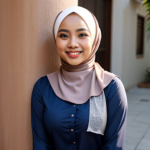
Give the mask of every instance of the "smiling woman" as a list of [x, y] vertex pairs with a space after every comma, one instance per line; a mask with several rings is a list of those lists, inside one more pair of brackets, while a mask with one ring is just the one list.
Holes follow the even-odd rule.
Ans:
[[95, 54], [101, 41], [101, 32], [97, 21], [93, 14], [84, 8], [78, 6], [74, 6], [66, 9], [58, 15], [54, 24], [54, 36], [59, 56], [60, 54], [61, 65], [58, 71], [51, 73], [46, 76], [40, 78], [35, 84], [32, 94], [32, 99], [31, 103], [32, 109], [32, 118], [33, 144], [34, 150], [112, 150], [123, 150], [127, 115], [127, 99], [123, 84], [120, 79], [113, 74], [104, 70], [99, 64], [95, 62]]
[[58, 52], [61, 58], [71, 65], [77, 65], [81, 63], [87, 59], [90, 55], [92, 47], [92, 37], [90, 32], [86, 24], [82, 18], [78, 15], [74, 13], [69, 15], [61, 22], [56, 38], [56, 43]]

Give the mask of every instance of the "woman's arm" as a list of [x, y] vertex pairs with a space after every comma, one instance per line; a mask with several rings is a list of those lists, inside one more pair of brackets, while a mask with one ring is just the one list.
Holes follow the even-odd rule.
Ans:
[[111, 83], [111, 85], [106, 88], [105, 92], [107, 103], [107, 110], [108, 116], [107, 120], [107, 124], [104, 136], [102, 138], [104, 145], [102, 149], [103, 150], [122, 150], [124, 149], [125, 135], [126, 126], [127, 116], [127, 107], [128, 109], [126, 93], [123, 85], [120, 79], [116, 77], [115, 77]]
[[31, 119], [32, 125], [33, 141], [33, 150], [52, 150], [54, 149], [50, 141], [50, 139], [48, 133], [45, 128], [43, 119], [44, 113], [44, 107], [43, 98], [41, 94], [40, 87], [41, 89], [41, 79], [39, 79], [35, 84], [33, 89], [31, 101]]

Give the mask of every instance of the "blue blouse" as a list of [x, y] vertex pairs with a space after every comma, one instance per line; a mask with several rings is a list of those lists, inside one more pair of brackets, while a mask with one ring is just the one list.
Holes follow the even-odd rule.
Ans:
[[75, 104], [62, 100], [56, 96], [48, 80], [47, 76], [42, 77], [35, 83], [32, 94], [31, 107], [32, 130], [33, 134], [33, 149], [36, 150], [123, 150], [124, 144], [125, 132], [127, 116], [127, 101], [126, 94], [122, 83], [116, 76], [104, 90], [105, 95], [106, 99], [107, 109], [107, 123], [104, 135], [97, 134], [90, 132], [86, 132], [88, 126], [89, 116], [89, 100], [83, 104]]

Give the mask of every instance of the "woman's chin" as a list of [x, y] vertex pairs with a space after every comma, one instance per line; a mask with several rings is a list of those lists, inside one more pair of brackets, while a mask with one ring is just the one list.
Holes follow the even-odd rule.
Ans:
[[71, 65], [74, 66], [81, 64], [79, 63], [73, 63], [75, 62], [71, 63], [67, 62]]
[[73, 66], [75, 66], [80, 64], [84, 61], [79, 61], [73, 60], [75, 61], [67, 61], [67, 63]]

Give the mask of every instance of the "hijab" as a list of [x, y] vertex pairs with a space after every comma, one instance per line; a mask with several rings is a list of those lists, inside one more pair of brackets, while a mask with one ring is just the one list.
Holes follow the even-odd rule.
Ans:
[[92, 38], [92, 48], [91, 53], [87, 60], [86, 60], [78, 65], [71, 65], [65, 61], [61, 58], [61, 65], [59, 69], [55, 72], [48, 74], [47, 76], [54, 92], [60, 99], [76, 104], [82, 104], [88, 101], [89, 98], [93, 96], [98, 96], [102, 93], [104, 89], [111, 81], [114, 77], [115, 75], [104, 70], [99, 64], [95, 62], [95, 54], [99, 46], [101, 39], [101, 32], [97, 21], [94, 15], [88, 10], [82, 7], [78, 6], [74, 6], [68, 8], [63, 11], [57, 16], [55, 21], [53, 31], [54, 29], [54, 38], [56, 39], [59, 27], [64, 18], [68, 16], [69, 14], [74, 13], [75, 13], [81, 17], [89, 28]]

